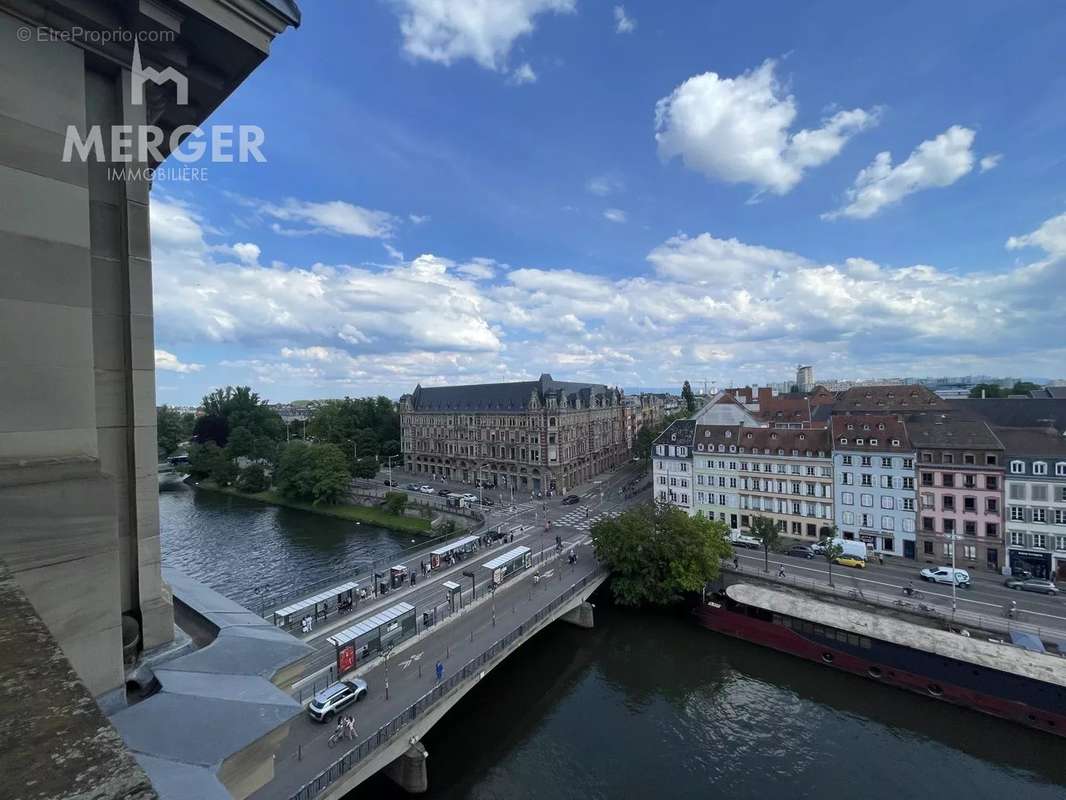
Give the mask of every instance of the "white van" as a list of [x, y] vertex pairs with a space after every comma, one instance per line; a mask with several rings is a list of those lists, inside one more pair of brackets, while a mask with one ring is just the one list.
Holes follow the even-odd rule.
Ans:
[[832, 541], [842, 548], [842, 555], [846, 555], [865, 560], [868, 558], [868, 551], [865, 543], [858, 540], [848, 540], [840, 538], [836, 538]]

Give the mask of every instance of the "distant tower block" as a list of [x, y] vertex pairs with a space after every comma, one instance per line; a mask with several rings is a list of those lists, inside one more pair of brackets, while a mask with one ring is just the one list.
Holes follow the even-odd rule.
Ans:
[[812, 390], [814, 386], [813, 366], [807, 365], [801, 365], [797, 366], [796, 383], [800, 392], [808, 392]]

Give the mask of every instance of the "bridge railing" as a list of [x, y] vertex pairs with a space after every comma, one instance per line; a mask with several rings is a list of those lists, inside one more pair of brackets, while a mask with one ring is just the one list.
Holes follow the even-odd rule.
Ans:
[[362, 760], [379, 748], [391, 742], [403, 729], [422, 716], [471, 677], [479, 673], [482, 667], [526, 636], [536, 631], [541, 623], [602, 575], [602, 569], [585, 576], [526, 620], [439, 683], [381, 727], [300, 788], [289, 800], [310, 800], [345, 774], [358, 766]]

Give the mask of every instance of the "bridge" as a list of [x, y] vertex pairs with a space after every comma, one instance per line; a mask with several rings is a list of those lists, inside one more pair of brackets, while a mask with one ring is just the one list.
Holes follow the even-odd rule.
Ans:
[[[593, 609], [588, 599], [607, 577], [593, 556], [586, 534], [565, 540], [560, 553], [555, 544], [528, 552], [528, 564], [504, 579], [495, 589], [493, 570], [478, 568], [524, 547], [523, 540], [533, 543], [532, 533], [527, 531], [443, 570], [424, 581], [363, 603], [359, 612], [342, 615], [301, 637], [316, 649], [305, 661], [304, 677], [294, 680], [288, 690], [306, 705], [316, 690], [337, 679], [338, 647], [344, 630], [369, 630], [387, 609], [406, 604], [415, 624], [408, 638], [372, 656], [357, 668], [340, 677], [360, 676], [370, 686], [367, 697], [344, 711], [356, 717], [357, 737], [331, 748], [329, 741], [335, 725], [314, 723], [307, 715], [293, 721], [274, 763], [274, 778], [250, 796], [259, 800], [310, 800], [314, 798], [339, 798], [382, 769], [408, 791], [419, 792], [428, 788], [427, 754], [420, 741], [427, 731], [499, 664], [544, 627], [560, 619], [585, 627], [593, 626]], [[439, 681], [436, 672], [438, 661], [444, 669]]]

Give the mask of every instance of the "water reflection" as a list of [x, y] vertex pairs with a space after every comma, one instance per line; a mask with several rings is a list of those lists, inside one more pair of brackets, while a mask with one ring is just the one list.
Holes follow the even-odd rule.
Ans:
[[[875, 684], [711, 633], [675, 615], [616, 610], [600, 599], [595, 631], [581, 631], [559, 623], [533, 639], [470, 694], [425, 739], [430, 755], [430, 798], [662, 797], [836, 797], [848, 794], [881, 800], [928, 796], [930, 785], [941, 796], [976, 798], [1062, 798], [1066, 777], [1061, 740]], [[380, 775], [352, 794], [353, 798], [404, 796]]]

